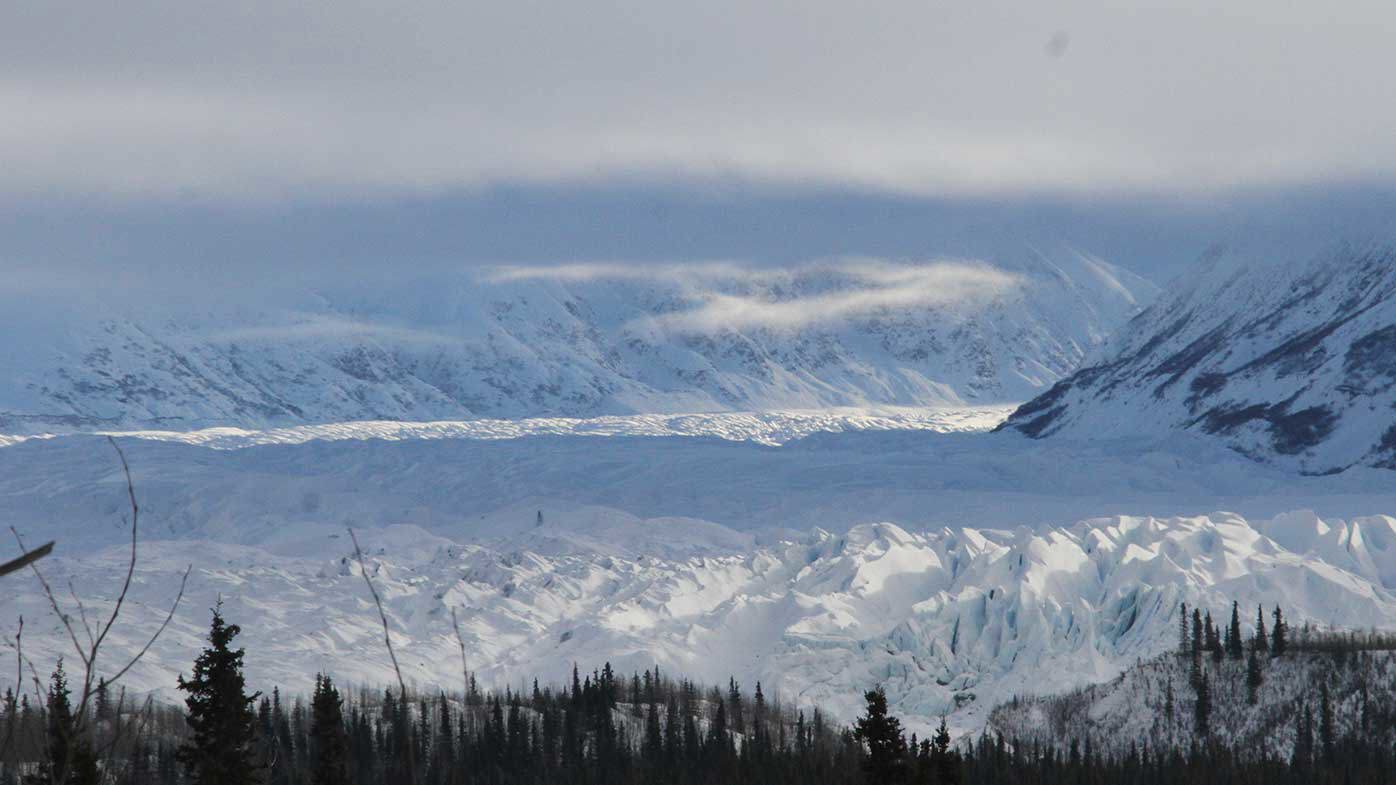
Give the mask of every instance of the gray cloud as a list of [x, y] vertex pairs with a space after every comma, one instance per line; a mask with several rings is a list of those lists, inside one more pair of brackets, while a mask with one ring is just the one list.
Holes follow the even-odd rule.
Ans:
[[19, 196], [59, 194], [264, 200], [316, 194], [401, 195], [504, 182], [557, 182], [621, 177], [736, 178], [950, 195], [1037, 192], [1178, 191], [1396, 175], [1395, 8], [1386, 3], [1138, 2], [1129, 4], [984, 2], [856, 4], [821, 0], [792, 4], [742, 2], [444, 3], [420, 0], [389, 4], [324, 0], [223, 3], [139, 0], [115, 5], [19, 0], [0, 9], [0, 190]]

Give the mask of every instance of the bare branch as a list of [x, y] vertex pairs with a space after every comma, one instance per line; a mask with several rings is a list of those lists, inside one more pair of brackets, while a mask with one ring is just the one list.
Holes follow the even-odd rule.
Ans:
[[452, 606], [451, 611], [454, 631], [458, 642], [460, 651], [462, 664], [463, 686], [463, 696], [469, 696], [469, 675], [465, 643], [462, 635], [457, 617], [456, 608]]
[[0, 577], [17, 571], [50, 554], [53, 549], [55, 543], [51, 541], [32, 551], [22, 553], [20, 557], [0, 565]]
[[137, 654], [112, 677], [106, 680], [106, 685], [110, 687], [130, 670], [148, 651], [168, 626], [176, 612], [186, 588], [187, 580], [192, 570], [192, 565], [189, 565], [182, 577], [180, 587], [176, 597], [166, 617], [160, 626]]
[[[85, 666], [89, 665], [84, 648], [79, 641], [71, 623], [69, 616], [63, 612], [51, 587], [35, 563], [31, 562], [29, 566], [39, 582], [53, 611], [67, 631], [73, 644], [75, 650]], [[10, 530], [23, 552], [25, 547], [21, 536], [15, 527], [11, 525]]]
[[[406, 686], [391, 641], [388, 621], [379, 595], [369, 575], [359, 543], [352, 527], [347, 529], [355, 549], [355, 553], [362, 575], [375, 603], [383, 627], [385, 644], [389, 654], [400, 688], [398, 699], [406, 703]], [[417, 780], [415, 758], [410, 748], [405, 750], [409, 771], [409, 778], [411, 785], [415, 785]]]
[[68, 587], [70, 591], [70, 595], [79, 610], [81, 620], [90, 645], [95, 643], [93, 636], [93, 632], [88, 620], [84, 605], [78, 596], [71, 580], [68, 580]]
[[94, 653], [106, 636], [118, 617], [131, 584], [137, 559], [137, 547], [139, 516], [139, 508], [129, 467], [124, 453], [113, 437], [108, 436], [107, 440], [116, 452], [121, 464], [126, 481], [128, 496], [132, 514], [130, 556], [124, 581], [111, 614], [93, 646]]
[[349, 527], [348, 532], [354, 545], [356, 558], [361, 570], [361, 573], [375, 603], [383, 627], [385, 644], [389, 654], [401, 691], [400, 697], [405, 696], [406, 691], [405, 684], [391, 641], [388, 621], [379, 595], [369, 575], [359, 543], [353, 529]]
[[[78, 608], [88, 641], [86, 648], [80, 642], [69, 617], [63, 611], [52, 588], [34, 562], [52, 549], [52, 543], [21, 558], [34, 572], [52, 609], [63, 625], [84, 668], [80, 698], [74, 712], [70, 733], [75, 737], [82, 735], [89, 720], [88, 708], [94, 694], [94, 683], [97, 678], [97, 662], [101, 647], [122, 612], [132, 583], [138, 556], [139, 524], [140, 511], [128, 462], [121, 448], [110, 435], [107, 440], [118, 456], [126, 482], [126, 488], [131, 514], [130, 523], [131, 529], [129, 555], [123, 582], [107, 618], [95, 628], [89, 621], [85, 607], [70, 581], [69, 589]], [[164, 620], [145, 644], [107, 683], [113, 685], [141, 660], [168, 626], [181, 602], [193, 565], [185, 571], [176, 597]], [[33, 676], [37, 699], [43, 700], [42, 684], [34, 667], [21, 653], [21, 681], [23, 664], [27, 664]], [[56, 774], [61, 780], [70, 768], [74, 748], [70, 748], [67, 759], [54, 767]], [[26, 549], [18, 531], [12, 525], [11, 530], [22, 551]]]

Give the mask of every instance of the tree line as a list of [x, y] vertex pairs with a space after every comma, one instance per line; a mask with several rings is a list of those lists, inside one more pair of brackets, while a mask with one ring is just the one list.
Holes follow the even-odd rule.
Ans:
[[[1332, 700], [1325, 681], [1314, 704], [1298, 716], [1293, 754], [1287, 758], [1243, 754], [1217, 735], [1199, 736], [1186, 749], [1151, 749], [1146, 741], [1121, 752], [1093, 751], [1091, 737], [1061, 745], [983, 735], [972, 743], [954, 744], [944, 718], [931, 738], [907, 737], [880, 687], [866, 693], [866, 710], [850, 728], [831, 725], [817, 709], [808, 714], [768, 699], [759, 684], [748, 695], [734, 679], [721, 689], [651, 671], [620, 677], [608, 664], [585, 675], [574, 666], [570, 685], [482, 691], [472, 676], [458, 694], [340, 688], [330, 675], [317, 675], [309, 701], [247, 691], [243, 673], [244, 650], [234, 644], [241, 630], [214, 608], [207, 645], [177, 686], [185, 695], [183, 711], [170, 707], [123, 711], [100, 685], [85, 732], [80, 734], [62, 664], [52, 673], [42, 706], [9, 692], [3, 701], [3, 738], [13, 740], [0, 763], [0, 785], [509, 785], [646, 783], [682, 785], [788, 783], [895, 785], [1165, 785], [1169, 783], [1387, 783], [1396, 761], [1386, 737], [1336, 733]], [[1195, 661], [1215, 650], [1209, 627], [1225, 653], [1234, 636], [1196, 615], [1188, 630], [1186, 654]], [[1278, 612], [1262, 649], [1254, 634], [1247, 644], [1251, 655], [1288, 656], [1287, 626]], [[1364, 727], [1396, 726], [1396, 713], [1388, 701], [1363, 720]]]

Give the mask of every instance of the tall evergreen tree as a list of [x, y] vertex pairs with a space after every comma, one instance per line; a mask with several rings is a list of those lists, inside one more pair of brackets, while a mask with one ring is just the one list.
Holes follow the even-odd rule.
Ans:
[[240, 633], [240, 626], [226, 624], [221, 615], [221, 603], [214, 607], [207, 648], [196, 658], [192, 678], [187, 680], [181, 675], [177, 681], [179, 689], [188, 693], [186, 722], [190, 730], [190, 738], [179, 748], [178, 757], [194, 785], [250, 785], [258, 781], [258, 771], [254, 762], [255, 716], [252, 707], [260, 693], [246, 695], [243, 668], [244, 649], [231, 649], [232, 640]]
[[1210, 721], [1212, 710], [1212, 702], [1211, 687], [1208, 675], [1204, 670], [1201, 674], [1196, 690], [1196, 698], [1194, 706], [1195, 732], [1197, 737], [1201, 739], [1210, 736]]
[[1266, 653], [1269, 649], [1269, 642], [1265, 624], [1263, 606], [1257, 605], [1257, 613], [1255, 634], [1252, 640], [1252, 646], [1253, 650], [1259, 653]]
[[1320, 694], [1319, 735], [1321, 759], [1325, 766], [1333, 766], [1336, 761], [1336, 734], [1334, 724], [1334, 713], [1327, 678], [1321, 681]]
[[1178, 652], [1180, 656], [1188, 656], [1191, 652], [1191, 640], [1189, 632], [1189, 624], [1188, 607], [1186, 602], [1180, 602], [1180, 609], [1178, 635]]
[[743, 698], [740, 686], [733, 678], [729, 678], [729, 684], [727, 702], [728, 723], [732, 730], [739, 734], [744, 734], [746, 730], [744, 720], [744, 713]]
[[645, 733], [643, 745], [643, 753], [647, 763], [657, 768], [662, 761], [664, 748], [662, 732], [657, 703], [650, 702], [648, 706], [645, 725]]
[[1274, 623], [1271, 632], [1271, 652], [1272, 656], [1277, 657], [1282, 656], [1286, 652], [1287, 646], [1287, 635], [1288, 631], [1286, 622], [1285, 622], [1280, 608], [1277, 604], [1273, 613]]
[[1263, 674], [1258, 653], [1253, 650], [1248, 654], [1246, 682], [1248, 703], [1254, 706], [1257, 702], [1259, 689], [1263, 683]]
[[887, 698], [881, 686], [865, 693], [866, 713], [855, 721], [854, 738], [866, 747], [867, 753], [863, 766], [866, 782], [870, 785], [884, 785], [903, 782], [906, 766], [906, 742], [899, 719], [888, 714]]
[[317, 675], [311, 706], [311, 721], [309, 735], [311, 778], [312, 785], [348, 785], [348, 741], [344, 724], [342, 699], [330, 676]]
[[1239, 603], [1234, 601], [1230, 623], [1228, 627], [1227, 642], [1227, 654], [1234, 660], [1240, 660], [1244, 654], [1239, 613]]
[[99, 678], [98, 684], [94, 693], [94, 706], [95, 718], [99, 721], [110, 721], [113, 717], [113, 710], [110, 701], [109, 688], [104, 678]]
[[35, 785], [97, 785], [100, 779], [97, 761], [89, 741], [78, 734], [78, 725], [71, 703], [71, 695], [61, 657], [52, 676], [46, 699], [45, 755], [36, 777], [29, 780]]
[[1214, 623], [1209, 611], [1206, 617], [1207, 643], [1208, 650], [1214, 663], [1220, 663], [1224, 658], [1225, 654], [1218, 628]]
[[1303, 706], [1300, 711], [1296, 713], [1295, 721], [1296, 725], [1295, 739], [1291, 761], [1291, 766], [1299, 772], [1303, 772], [1310, 768], [1313, 756], [1312, 721], [1312, 715], [1308, 706]]
[[942, 716], [936, 733], [932, 740], [931, 755], [933, 769], [937, 785], [959, 785], [960, 777], [960, 769], [958, 757], [950, 745], [951, 740], [946, 723], [946, 718]]

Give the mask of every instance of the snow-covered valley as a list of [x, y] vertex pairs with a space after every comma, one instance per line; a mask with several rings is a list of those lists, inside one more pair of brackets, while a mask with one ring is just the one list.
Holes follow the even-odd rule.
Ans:
[[[1232, 329], [1191, 304], [1215, 282], [1172, 293], [1107, 345], [1105, 335], [1140, 311], [1152, 290], [1082, 256], [1069, 271], [1044, 262], [1011, 273], [1036, 285], [995, 291], [969, 310], [900, 302], [906, 282], [924, 299], [925, 268], [820, 268], [758, 276], [721, 269], [666, 285], [591, 268], [524, 275], [389, 313], [381, 300], [328, 300], [273, 330], [264, 311], [237, 323], [81, 322], [53, 367], [30, 346], [8, 348], [6, 435], [0, 436], [0, 520], [33, 541], [58, 540], [43, 569], [97, 612], [110, 602], [124, 552], [124, 479], [106, 437], [116, 438], [130, 461], [142, 508], [142, 551], [130, 608], [109, 645], [113, 660], [140, 647], [190, 564], [189, 593], [174, 622], [126, 682], [169, 698], [217, 600], [245, 630], [248, 674], [257, 687], [303, 691], [317, 670], [373, 686], [393, 679], [377, 618], [345, 530], [363, 541], [408, 679], [422, 687], [456, 688], [461, 671], [451, 611], [460, 616], [470, 667], [488, 685], [562, 679], [573, 666], [612, 662], [622, 673], [653, 667], [716, 683], [733, 677], [851, 721], [866, 687], [884, 684], [896, 712], [923, 733], [947, 712], [956, 731], [978, 731], [1000, 701], [1105, 682], [1172, 645], [1179, 601], [1222, 611], [1232, 600], [1283, 604], [1294, 621], [1349, 627], [1396, 627], [1396, 485], [1382, 461], [1352, 460], [1344, 472], [1295, 472], [1336, 456], [1322, 439], [1294, 454], [1275, 450], [1271, 431], [1201, 429], [1174, 409], [1201, 406], [1197, 366], [1182, 404], [1148, 381], [1181, 354], [1222, 367], [1311, 336], [1311, 374], [1253, 361], [1229, 372], [1226, 390], [1261, 390], [1271, 426], [1305, 395], [1323, 397], [1359, 431], [1385, 421], [1381, 334], [1390, 271], [1354, 260], [1351, 280], [1302, 278], [1302, 314], [1281, 309], [1222, 350], [1192, 335]], [[7, 580], [0, 631], [25, 618], [25, 651], [45, 662], [64, 652], [65, 631], [23, 575]], [[1348, 289], [1373, 299], [1356, 320], [1335, 316]], [[1355, 353], [1366, 363], [1361, 390], [1341, 383]], [[696, 315], [714, 307], [731, 323], [696, 331]], [[955, 270], [938, 284], [982, 283], [978, 268]], [[809, 310], [851, 308], [835, 329]], [[457, 332], [446, 343], [419, 333], [446, 325]], [[1011, 402], [1063, 381], [1015, 413]], [[454, 373], [489, 387], [466, 392]], [[1250, 287], [1245, 303], [1269, 297]]]
[[[1387, 471], [1363, 468], [1328, 477], [1297, 477], [1196, 438], [1138, 453], [1127, 444], [1064, 447], [1007, 433], [988, 433], [1001, 409], [884, 413], [721, 415], [513, 424], [353, 424], [280, 430], [128, 434], [118, 437], [131, 462], [142, 504], [143, 541], [133, 606], [112, 649], [129, 652], [161, 617], [186, 564], [195, 567], [182, 611], [128, 683], [166, 695], [204, 631], [206, 609], [221, 596], [229, 618], [245, 623], [249, 674], [256, 684], [298, 690], [320, 669], [347, 681], [378, 684], [392, 679], [375, 612], [352, 559], [346, 527], [358, 532], [386, 601], [401, 659], [414, 683], [453, 688], [460, 678], [450, 612], [460, 613], [473, 669], [489, 684], [562, 678], [571, 665], [611, 661], [624, 672], [654, 666], [716, 682], [730, 675], [852, 719], [861, 689], [882, 682], [913, 728], [927, 727], [948, 710], [957, 730], [975, 730], [999, 700], [1105, 680], [1171, 641], [1175, 602], [1282, 601], [1297, 618], [1348, 625], [1396, 625], [1396, 520], [1371, 516], [1396, 507]], [[30, 539], [57, 538], [59, 552], [44, 565], [57, 586], [71, 583], [92, 610], [110, 600], [123, 555], [122, 479], [110, 448], [95, 434], [18, 440], [0, 450], [0, 490], [5, 517]], [[61, 654], [65, 638], [37, 592], [19, 577], [0, 630], [24, 613], [26, 652], [42, 659]], [[1322, 513], [1280, 516], [1306, 506]]]

